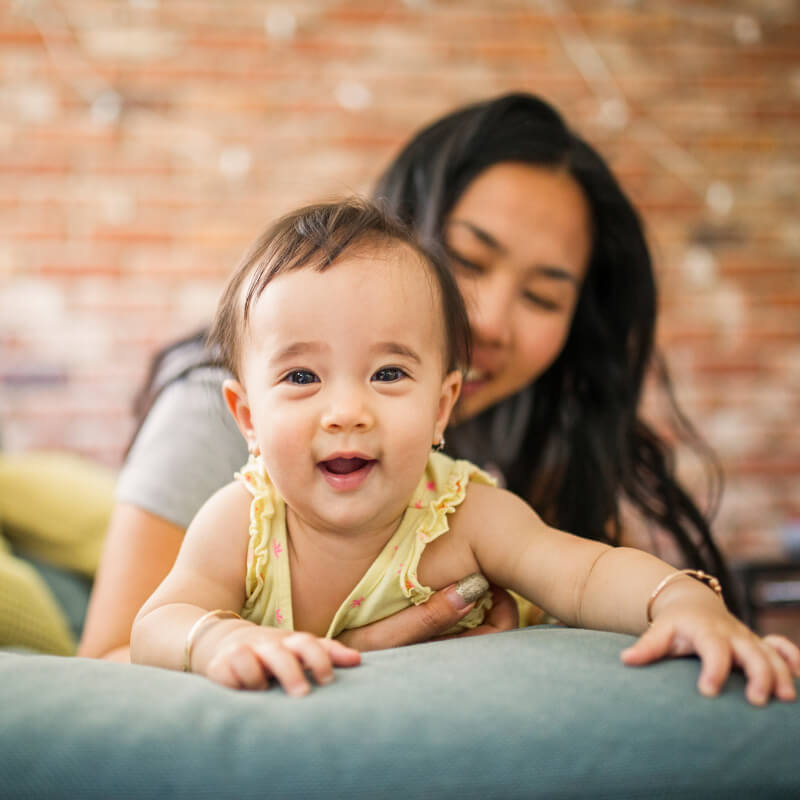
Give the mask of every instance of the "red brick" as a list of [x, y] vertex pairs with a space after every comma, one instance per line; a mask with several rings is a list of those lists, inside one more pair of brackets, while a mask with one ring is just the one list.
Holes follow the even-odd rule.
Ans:
[[[777, 549], [781, 518], [797, 514], [797, 411], [790, 402], [800, 376], [800, 242], [795, 195], [800, 169], [800, 48], [800, 8], [795, 4], [733, 8], [718, 0], [702, 12], [662, 0], [639, 4], [572, 2], [560, 14], [522, 0], [499, 3], [382, 3], [354, 0], [296, 5], [297, 29], [289, 41], [271, 40], [263, 27], [269, 4], [238, 0], [235, 11], [218, 0], [172, 0], [147, 9], [92, 0], [73, 0], [64, 6], [68, 26], [45, 14], [34, 21], [25, 3], [0, 2], [0, 74], [6, 87], [0, 161], [0, 294], [9, 281], [32, 279], [61, 299], [52, 319], [10, 330], [0, 313], [0, 372], [21, 364], [33, 374], [64, 374], [67, 386], [2, 387], [5, 443], [26, 446], [62, 445], [113, 464], [119, 459], [131, 430], [129, 403], [151, 356], [164, 341], [197, 322], [181, 304], [193, 290], [202, 298], [223, 281], [239, 254], [265, 222], [293, 205], [353, 189], [368, 192], [376, 176], [420, 124], [459, 104], [518, 87], [545, 94], [608, 157], [645, 219], [661, 288], [658, 341], [670, 358], [679, 395], [702, 429], [714, 430], [716, 414], [746, 418], [748, 448], [720, 453], [732, 483], [717, 528], [727, 552], [743, 555]], [[86, 30], [115, 32], [122, 24], [173, 37], [173, 49], [152, 60], [94, 54], [79, 41]], [[683, 268], [686, 248], [710, 232], [715, 265], [709, 286], [693, 286]], [[561, 37], [589, 43], [608, 67], [611, 84], [578, 70]], [[111, 125], [96, 125], [90, 115], [94, 91], [115, 89], [122, 99], [121, 117]], [[232, 181], [220, 174], [219, 155], [233, 145], [247, 148], [253, 157], [249, 172]], [[603, 100], [619, 92], [629, 108], [629, 125], [620, 130], [605, 127], [598, 111]], [[341, 109], [335, 90], [342, 81], [361, 81], [372, 94], [366, 109]], [[727, 217], [717, 218], [705, 203], [705, 191], [713, 180], [728, 183], [735, 201]], [[732, 330], [714, 304], [717, 291], [738, 292], [745, 312], [739, 329]], [[42, 120], [24, 118], [26, 88], [55, 98]], [[735, 41], [735, 14], [748, 13], [757, 23], [761, 40], [746, 45]], [[64, 353], [62, 345], [95, 326], [99, 346]], [[648, 392], [648, 410], [665, 425], [669, 414]], [[688, 166], [673, 172], [664, 147], [685, 156]], [[753, 500], [744, 513], [732, 501], [743, 491]]]

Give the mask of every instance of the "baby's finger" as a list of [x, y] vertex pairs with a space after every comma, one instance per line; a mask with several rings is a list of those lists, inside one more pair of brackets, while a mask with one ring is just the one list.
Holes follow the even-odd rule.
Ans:
[[241, 688], [254, 690], [265, 689], [269, 684], [269, 679], [259, 659], [250, 646], [242, 644], [225, 654], [228, 668], [237, 681], [237, 688]]
[[291, 652], [278, 643], [266, 642], [256, 646], [255, 650], [262, 663], [282, 686], [289, 695], [297, 697], [309, 694], [311, 687], [305, 676], [303, 670], [295, 654]]
[[307, 633], [299, 632], [285, 638], [282, 642], [284, 646], [299, 657], [303, 664], [311, 673], [318, 684], [322, 685], [332, 682], [334, 678], [333, 668], [329, 654], [321, 645], [317, 638]]
[[320, 639], [319, 642], [322, 648], [327, 652], [335, 666], [344, 667], [355, 666], [361, 664], [361, 655], [358, 650], [348, 646], [335, 639]]
[[774, 692], [776, 697], [782, 701], [791, 702], [796, 699], [795, 681], [788, 663], [778, 651], [766, 641], [762, 640], [762, 647], [772, 667], [774, 675]]
[[763, 637], [763, 642], [776, 650], [789, 666], [795, 677], [800, 677], [800, 648], [787, 638], [783, 636], [775, 634], [771, 634]]
[[775, 675], [770, 661], [761, 645], [760, 640], [753, 636], [734, 640], [732, 644], [737, 662], [745, 673], [747, 679], [746, 696], [749, 702], [754, 705], [762, 705], [766, 704], [775, 686]]
[[206, 672], [207, 677], [213, 681], [229, 688], [236, 689], [246, 688], [241, 682], [240, 678], [237, 672], [233, 669], [229, 652], [224, 652], [212, 658], [209, 663]]
[[207, 677], [211, 680], [224, 686], [234, 689], [239, 688], [238, 683], [238, 679], [232, 671], [228, 663], [218, 658], [214, 658], [209, 663], [206, 672]]
[[674, 637], [674, 628], [669, 625], [653, 625], [630, 647], [622, 651], [621, 656], [622, 660], [626, 665], [635, 666], [647, 664], [671, 654]]
[[695, 642], [695, 648], [698, 656], [701, 660], [701, 669], [698, 681], [698, 691], [707, 696], [714, 696], [718, 694], [730, 673], [732, 666], [732, 657], [730, 647], [725, 639], [709, 636], [701, 638]]

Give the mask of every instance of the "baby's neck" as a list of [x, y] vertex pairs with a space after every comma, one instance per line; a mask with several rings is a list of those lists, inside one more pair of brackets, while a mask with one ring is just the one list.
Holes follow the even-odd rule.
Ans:
[[402, 513], [379, 526], [345, 530], [319, 525], [303, 518], [287, 505], [286, 512], [286, 523], [290, 546], [298, 555], [323, 562], [329, 561], [340, 566], [344, 563], [371, 563], [378, 555], [397, 529], [402, 519]]
[[400, 523], [400, 518], [379, 529], [347, 533], [317, 528], [294, 514], [287, 507], [287, 528], [291, 574], [293, 623], [296, 630], [308, 631], [324, 637], [338, 609], [361, 579], [389, 541]]

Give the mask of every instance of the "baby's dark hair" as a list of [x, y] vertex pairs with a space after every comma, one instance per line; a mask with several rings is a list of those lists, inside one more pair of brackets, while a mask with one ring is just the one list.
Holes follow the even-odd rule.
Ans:
[[216, 349], [224, 366], [238, 377], [241, 364], [242, 340], [252, 306], [270, 282], [281, 273], [307, 267], [319, 271], [327, 269], [344, 253], [365, 245], [406, 245], [414, 251], [434, 278], [440, 295], [445, 341], [445, 364], [447, 371], [466, 369], [469, 363], [470, 347], [470, 329], [465, 305], [454, 279], [441, 255], [420, 245], [408, 227], [367, 200], [353, 199], [307, 206], [282, 217], [257, 238], [238, 264], [221, 298], [213, 325], [208, 335], [208, 344]]

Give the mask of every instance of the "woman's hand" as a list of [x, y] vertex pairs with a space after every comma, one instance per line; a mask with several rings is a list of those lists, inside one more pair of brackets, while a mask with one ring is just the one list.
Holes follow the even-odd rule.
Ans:
[[[435, 593], [423, 604], [410, 607], [384, 619], [359, 628], [346, 631], [337, 637], [340, 642], [362, 651], [376, 650], [418, 643], [438, 638], [451, 638], [443, 634], [461, 620], [474, 607], [474, 602], [468, 604], [456, 589], [457, 583]], [[512, 629], [518, 626], [518, 613], [516, 603], [507, 592], [495, 586], [489, 586], [493, 596], [493, 606], [482, 625], [457, 636], [479, 635]]]
[[312, 675], [317, 684], [324, 685], [334, 681], [333, 666], [350, 667], [360, 664], [360, 653], [337, 641], [317, 637], [309, 633], [285, 631], [239, 621], [230, 625], [230, 630], [219, 639], [213, 656], [198, 669], [210, 679], [230, 688], [259, 690], [268, 688], [272, 679], [276, 680], [289, 695], [297, 697], [309, 694], [311, 686], [306, 676], [306, 670]]
[[705, 604], [699, 608], [688, 603], [671, 604], [656, 616], [652, 625], [633, 646], [623, 651], [621, 660], [629, 666], [643, 665], [670, 656], [698, 655], [702, 663], [698, 684], [699, 692], [712, 697], [720, 692], [733, 666], [740, 668], [747, 676], [746, 697], [753, 705], [765, 705], [773, 695], [781, 701], [794, 701], [796, 697], [794, 677], [800, 677], [800, 649], [784, 636], [772, 635], [761, 638], [730, 614], [717, 600], [718, 609]]

